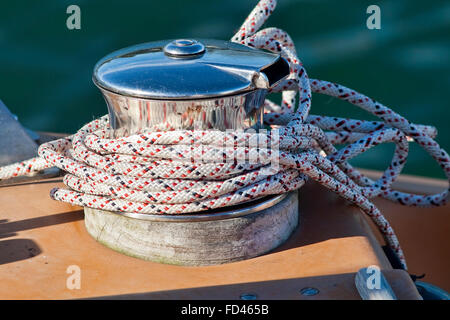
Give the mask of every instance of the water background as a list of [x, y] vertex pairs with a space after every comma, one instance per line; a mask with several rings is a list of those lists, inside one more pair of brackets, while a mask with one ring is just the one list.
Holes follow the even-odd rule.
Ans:
[[[161, 39], [194, 37], [230, 39], [257, 1], [223, 1], [209, 0], [121, 1], [107, 0], [31, 1], [0, 1], [0, 98], [25, 126], [38, 131], [73, 132], [85, 123], [105, 113], [106, 106], [98, 90], [91, 81], [93, 67], [100, 58], [114, 50], [134, 44]], [[438, 142], [450, 151], [450, 105], [448, 96], [450, 83], [450, 2], [431, 0], [342, 1], [320, 0], [279, 0], [277, 8], [265, 26], [275, 26], [286, 30], [293, 38], [300, 57], [311, 77], [337, 82], [360, 91], [392, 108], [415, 123], [434, 124], [439, 130]], [[375, 118], [353, 106], [325, 96], [313, 95], [312, 113], [366, 119]], [[413, 145], [404, 173], [443, 178], [439, 168], [430, 157], [417, 146]], [[393, 145], [382, 145], [353, 160], [354, 165], [380, 170], [387, 167], [393, 151]], [[381, 30], [367, 30], [366, 25], [366, 7], [376, 3], [381, 9]], [[81, 30], [68, 30], [66, 26], [66, 9], [71, 3], [81, 7]]]

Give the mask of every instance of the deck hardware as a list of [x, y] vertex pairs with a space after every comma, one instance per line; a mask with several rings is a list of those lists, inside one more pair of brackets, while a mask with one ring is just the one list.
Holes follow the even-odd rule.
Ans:
[[256, 300], [258, 298], [257, 294], [253, 293], [243, 293], [245, 294], [241, 294], [240, 297], [241, 300]]
[[[449, 196], [449, 188], [435, 194], [407, 193], [393, 190], [391, 186], [402, 170], [408, 154], [409, 142], [416, 142], [437, 161], [450, 181], [450, 156], [434, 139], [437, 133], [434, 127], [415, 124], [373, 99], [336, 83], [309, 78], [289, 35], [276, 27], [258, 30], [275, 8], [277, 0], [261, 0], [230, 41], [202, 40], [206, 51], [196, 59], [173, 59], [162, 51], [169, 41], [147, 43], [116, 51], [96, 64], [93, 79], [106, 98], [110, 113], [85, 125], [72, 136], [39, 146], [39, 157], [0, 168], [0, 179], [7, 179], [56, 166], [68, 172], [63, 180], [69, 189], [53, 188], [49, 195], [54, 199], [100, 211], [129, 212], [141, 214], [184, 214], [243, 204], [256, 197], [299, 190], [310, 177], [359, 207], [374, 221], [389, 246], [397, 256], [403, 269], [407, 269], [405, 258], [396, 234], [381, 212], [369, 199], [379, 196], [408, 206], [444, 205]], [[382, 122], [310, 115], [312, 92], [324, 94], [347, 101], [380, 118]], [[391, 164], [377, 181], [372, 181], [350, 166], [347, 161], [385, 141], [397, 144]], [[266, 99], [264, 116], [261, 109], [267, 92], [283, 92], [280, 106]], [[270, 141], [274, 134], [280, 139], [264, 148], [250, 146], [250, 142], [256, 140]], [[274, 130], [262, 134], [250, 130], [261, 128], [263, 121]], [[256, 165], [245, 161], [248, 154], [256, 155], [261, 161]], [[238, 161], [230, 163], [228, 153], [240, 153]], [[192, 41], [180, 40], [175, 45], [181, 47], [193, 45]], [[283, 170], [262, 170], [274, 163]], [[289, 234], [295, 226], [289, 223], [283, 234]], [[221, 183], [226, 178], [235, 179], [228, 184]], [[256, 48], [271, 51], [265, 54]], [[225, 142], [230, 143], [226, 149], [222, 148]], [[338, 150], [337, 144], [347, 144]], [[155, 165], [161, 169], [155, 173]]]
[[178, 39], [180, 40], [175, 40], [166, 45], [163, 50], [166, 55], [178, 58], [187, 56], [191, 57], [194, 56], [198, 56], [205, 52], [205, 46], [200, 42], [196, 40], [184, 39]]
[[312, 287], [306, 287], [302, 289], [301, 288], [300, 292], [302, 295], [307, 296], [313, 296], [319, 294], [320, 291], [316, 288]]

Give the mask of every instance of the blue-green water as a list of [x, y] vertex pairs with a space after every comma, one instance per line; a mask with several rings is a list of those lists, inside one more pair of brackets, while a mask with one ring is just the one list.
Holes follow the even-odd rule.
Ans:
[[[106, 107], [100, 93], [90, 80], [94, 64], [103, 56], [112, 51], [133, 44], [166, 38], [195, 37], [229, 39], [257, 1], [215, 1], [209, 0], [121, 1], [103, 0], [75, 1], [1, 1], [0, 6], [0, 97], [25, 126], [35, 130], [65, 132], [72, 132], [88, 121], [106, 112]], [[277, 26], [289, 32], [311, 77], [334, 81], [356, 89], [393, 108], [414, 122], [434, 125], [439, 129], [438, 143], [450, 150], [450, 103], [447, 95], [450, 83], [450, 1], [389, 0], [379, 1], [283, 0], [279, 0], [277, 8], [265, 26]], [[324, 96], [314, 95], [312, 113], [370, 119], [374, 119], [355, 107]], [[441, 177], [440, 169], [424, 151], [414, 145], [404, 172], [412, 174]], [[381, 170], [387, 166], [393, 149], [391, 145], [378, 147], [354, 160], [355, 165]], [[377, 4], [381, 10], [381, 30], [368, 30], [366, 26], [366, 8], [371, 4]], [[81, 8], [81, 30], [68, 30], [66, 26], [66, 9], [72, 3]]]

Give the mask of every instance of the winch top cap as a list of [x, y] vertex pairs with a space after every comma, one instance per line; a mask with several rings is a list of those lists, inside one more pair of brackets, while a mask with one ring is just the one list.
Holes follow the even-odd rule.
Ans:
[[205, 46], [202, 43], [195, 40], [185, 39], [179, 39], [168, 43], [163, 50], [165, 54], [174, 57], [181, 57], [192, 56], [196, 55], [203, 54], [205, 50]]
[[172, 100], [185, 100], [214, 98], [222, 96], [236, 95], [259, 89], [267, 89], [289, 75], [289, 66], [286, 60], [279, 55], [252, 48], [243, 45], [225, 41], [205, 39], [180, 39], [151, 42], [132, 46], [114, 52], [101, 59], [94, 68], [93, 81], [99, 88], [126, 96], [151, 99]]

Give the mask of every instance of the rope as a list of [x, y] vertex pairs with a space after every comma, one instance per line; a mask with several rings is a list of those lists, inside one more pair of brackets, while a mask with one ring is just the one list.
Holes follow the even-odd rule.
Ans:
[[[0, 180], [22, 175], [29, 175], [46, 168], [55, 166], [67, 172], [63, 180], [68, 188], [54, 188], [50, 194], [53, 199], [76, 205], [119, 212], [132, 212], [142, 214], [179, 214], [203, 211], [238, 204], [261, 196], [286, 192], [298, 189], [310, 178], [355, 204], [371, 217], [405, 268], [406, 262], [397, 238], [389, 223], [369, 199], [378, 196], [406, 205], [423, 206], [444, 204], [448, 197], [448, 189], [436, 195], [417, 195], [395, 191], [390, 187], [400, 173], [406, 161], [409, 141], [418, 142], [438, 163], [450, 180], [450, 157], [433, 139], [436, 135], [436, 128], [414, 124], [377, 101], [346, 87], [325, 81], [310, 79], [296, 53], [292, 40], [286, 32], [275, 28], [259, 29], [275, 9], [276, 0], [260, 0], [231, 41], [279, 53], [289, 61], [291, 70], [290, 76], [271, 91], [283, 93], [281, 106], [266, 99], [264, 123], [279, 127], [266, 133], [207, 131], [149, 131], [110, 140], [108, 118], [104, 116], [85, 125], [75, 135], [42, 144], [39, 148], [39, 157], [0, 168]], [[312, 91], [347, 101], [373, 114], [383, 121], [368, 121], [309, 115]], [[380, 179], [373, 181], [351, 166], [347, 161], [384, 141], [395, 143], [395, 150], [391, 163]], [[249, 146], [251, 139], [269, 142], [265, 148]], [[279, 161], [279, 171], [270, 171], [271, 161], [275, 155]], [[249, 153], [257, 157], [258, 163], [249, 163], [245, 160]], [[338, 151], [334, 144], [345, 144]], [[296, 108], [297, 92], [299, 101]]]

